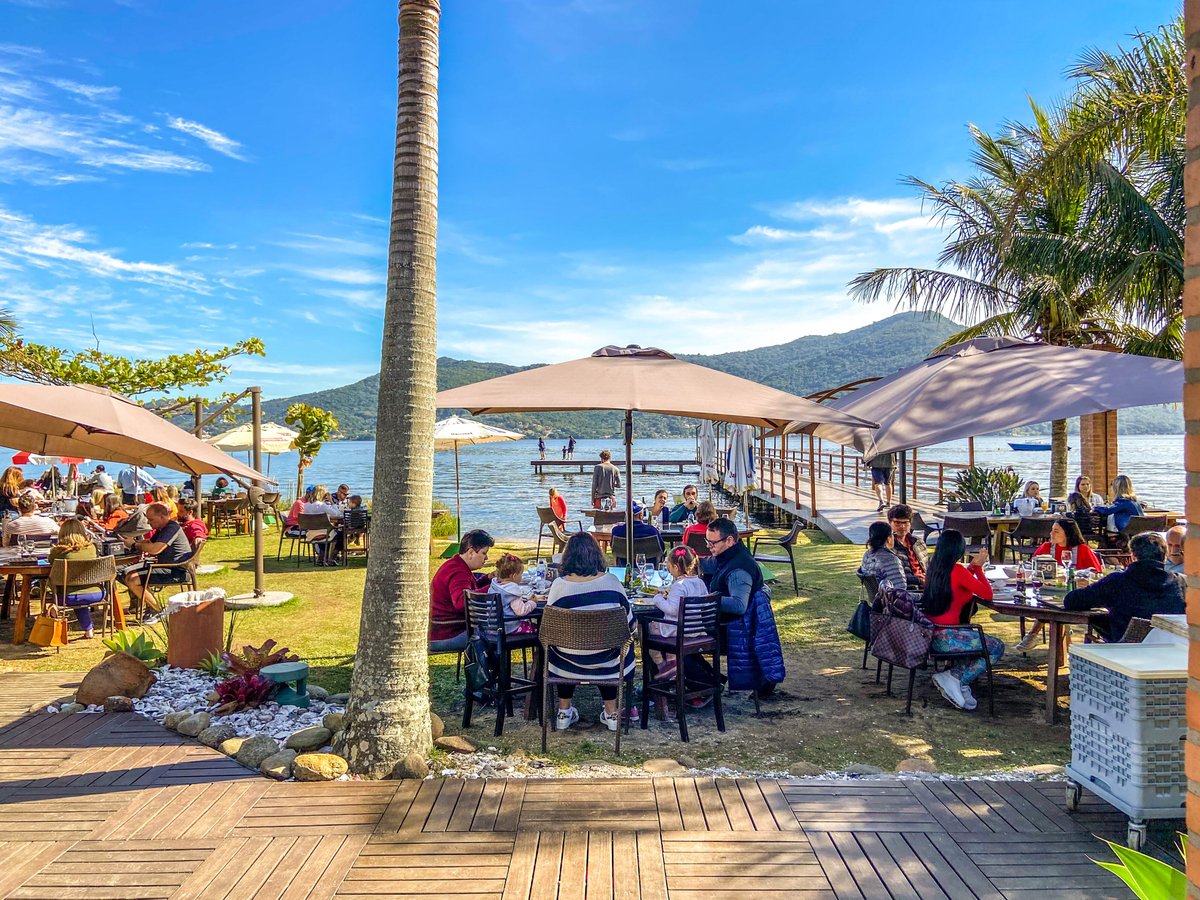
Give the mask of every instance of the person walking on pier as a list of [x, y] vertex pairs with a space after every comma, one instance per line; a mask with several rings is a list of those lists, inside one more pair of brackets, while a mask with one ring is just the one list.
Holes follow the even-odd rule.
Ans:
[[895, 464], [894, 454], [886, 453], [863, 460], [863, 465], [871, 469], [872, 481], [872, 489], [879, 502], [877, 511], [883, 511], [892, 505], [893, 493], [892, 475]]
[[539, 456], [541, 460], [545, 460], [546, 456], [546, 446], [545, 442], [544, 437], [539, 437], [538, 442], [538, 446]]
[[572, 434], [569, 438], [567, 445], [567, 458], [573, 460], [576, 443], [575, 439]]

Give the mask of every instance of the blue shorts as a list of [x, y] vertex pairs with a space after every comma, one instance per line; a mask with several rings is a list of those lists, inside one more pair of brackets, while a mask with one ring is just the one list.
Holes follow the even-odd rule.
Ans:
[[871, 467], [872, 479], [873, 485], [885, 485], [891, 482], [892, 468], [877, 468]]

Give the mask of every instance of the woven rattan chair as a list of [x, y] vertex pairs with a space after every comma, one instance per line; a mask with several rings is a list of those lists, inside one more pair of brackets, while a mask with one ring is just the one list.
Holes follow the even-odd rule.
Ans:
[[693, 532], [686, 537], [685, 545], [694, 551], [700, 558], [711, 556], [706, 540], [706, 535], [702, 532]]
[[[93, 559], [55, 559], [51, 565], [49, 583], [53, 596], [53, 602], [65, 611], [75, 613], [78, 624], [77, 610], [82, 606], [92, 612], [99, 611], [101, 618], [101, 635], [113, 632], [112, 618], [109, 613], [115, 592], [116, 562], [113, 556], [103, 556]], [[68, 605], [67, 599], [79, 592], [75, 589], [98, 587], [102, 595], [97, 601], [72, 606]]]
[[[711, 693], [718, 731], [725, 732], [721, 697], [720, 642], [719, 624], [720, 612], [720, 594], [681, 598], [677, 620], [662, 620], [676, 626], [676, 633], [669, 637], [659, 637], [651, 633], [650, 622], [642, 630], [642, 645], [643, 688], [641, 708], [641, 728], [648, 728], [650, 699], [652, 695], [674, 700], [681, 739], [684, 743], [689, 741], [686, 719], [687, 701]], [[676, 656], [675, 676], [669, 679], [652, 680], [648, 662], [650, 649]], [[711, 656], [712, 679], [685, 678], [685, 661], [692, 656], [702, 659], [707, 655]]]
[[[298, 517], [297, 526], [301, 534], [294, 541], [309, 550], [308, 555], [315, 561], [316, 557], [315, 550], [311, 545], [316, 541], [325, 541], [334, 528], [327, 514], [302, 514]], [[297, 556], [297, 568], [301, 560], [306, 555], [302, 550]]]
[[[511, 657], [513, 651], [539, 647], [537, 634], [506, 635], [502, 595], [484, 592], [464, 591], [465, 603], [464, 607], [468, 636], [471, 641], [481, 641], [487, 652], [489, 667], [488, 684], [475, 687], [494, 699], [497, 713], [494, 735], [498, 737], [502, 735], [506, 715], [513, 716], [513, 697], [527, 694], [533, 696], [538, 686], [537, 680], [513, 676]], [[469, 682], [464, 691], [463, 729], [469, 727], [476, 699]]]
[[990, 545], [990, 529], [985, 515], [969, 515], [961, 516], [947, 513], [943, 521], [943, 531], [952, 530], [959, 531], [963, 536], [967, 545], [965, 553], [969, 556]]
[[623, 523], [625, 520], [625, 512], [616, 510], [594, 510], [592, 516], [595, 527], [599, 528]]
[[[860, 604], [865, 602], [873, 607], [874, 600], [879, 590], [879, 579], [874, 576], [858, 575], [860, 583]], [[869, 651], [871, 642], [869, 638], [864, 643], [864, 649], [862, 667], [863, 671], [867, 669]], [[877, 667], [876, 684], [879, 680], [879, 667]]]
[[[543, 537], [549, 534], [555, 542], [555, 548], [552, 552], [559, 552], [559, 543], [565, 545], [565, 540], [559, 541], [552, 526], [556, 526], [559, 533], [569, 537], [570, 533], [566, 527], [566, 522], [560, 522], [554, 514], [551, 507], [536, 507], [540, 522], [537, 547], [535, 556], [540, 557], [540, 548]], [[575, 522], [577, 531], [583, 531], [582, 520], [571, 520]]]
[[1149, 532], [1164, 532], [1167, 528], [1167, 517], [1163, 515], [1149, 516], [1145, 515], [1139, 516], [1135, 515], [1131, 517], [1129, 521], [1120, 532], [1127, 540], [1140, 533]]
[[[542, 668], [542, 749], [546, 753], [549, 723], [553, 717], [550, 702], [552, 695], [551, 687], [561, 684], [586, 684], [600, 686], [615, 686], [617, 690], [617, 710], [629, 730], [624, 707], [625, 688], [627, 679], [623, 674], [626, 656], [634, 641], [634, 634], [630, 629], [627, 610], [623, 607], [596, 610], [557, 608], [551, 605], [546, 607], [540, 624], [538, 638], [541, 645]], [[613, 651], [616, 655], [613, 664], [615, 676], [607, 679], [577, 679], [551, 675], [548, 667], [551, 648], [561, 648], [566, 651], [585, 652]], [[616, 733], [615, 754], [620, 753], [621, 731], [619, 727]]]
[[936, 522], [930, 523], [925, 521], [920, 511], [915, 509], [912, 511], [911, 524], [911, 529], [913, 533], [922, 532], [922, 539], [927, 545], [930, 544], [930, 535], [936, 532], [940, 532], [942, 526]]
[[282, 495], [278, 492], [264, 492], [261, 499], [262, 505], [272, 511], [272, 516], [281, 533], [284, 528], [284, 517], [279, 508], [279, 502]]

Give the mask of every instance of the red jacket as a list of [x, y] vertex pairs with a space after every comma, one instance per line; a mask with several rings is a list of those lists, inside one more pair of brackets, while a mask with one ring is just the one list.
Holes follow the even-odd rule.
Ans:
[[[430, 591], [430, 618], [443, 620], [462, 619], [465, 605], [464, 590], [485, 590], [490, 582], [490, 577], [472, 572], [461, 555], [456, 554], [441, 565], [431, 582]], [[461, 625], [430, 625], [429, 640], [445, 640], [453, 638], [465, 630]]]
[[982, 568], [976, 565], [965, 566], [955, 565], [951, 573], [951, 582], [952, 598], [950, 606], [943, 614], [929, 617], [935, 624], [948, 626], [965, 624], [967, 620], [963, 614], [964, 608], [968, 606], [975, 596], [989, 601], [993, 596], [991, 585], [984, 576]]
[[[1102, 571], [1102, 563], [1090, 546], [1085, 543], [1078, 546], [1075, 556], [1075, 565], [1077, 569], [1091, 568], [1098, 572]], [[1063, 558], [1068, 555], [1069, 548], [1053, 545], [1049, 542], [1045, 542], [1034, 550], [1034, 555], [1053, 555], [1058, 564], [1063, 565]]]
[[565, 499], [560, 495], [550, 498], [550, 503], [551, 509], [554, 515], [561, 523], [565, 523], [567, 514], [567, 505]]

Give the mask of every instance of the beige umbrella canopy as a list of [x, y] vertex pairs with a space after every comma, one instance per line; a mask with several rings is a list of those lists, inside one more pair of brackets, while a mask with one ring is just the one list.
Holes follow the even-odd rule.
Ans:
[[[260, 427], [261, 443], [261, 452], [269, 454], [285, 454], [293, 449], [292, 443], [299, 435], [296, 431], [276, 423], [265, 423]], [[227, 453], [252, 451], [254, 434], [252, 423], [247, 423], [226, 431], [214, 437], [205, 439], [207, 443]]]
[[[855, 428], [833, 423], [819, 425], [814, 434], [860, 450], [866, 456], [906, 450], [1024, 425], [1117, 409], [1182, 401], [1183, 372], [1181, 362], [1119, 353], [1062, 347], [1008, 337], [990, 337], [967, 341], [934, 353], [923, 361], [868, 386], [833, 404], [836, 409], [881, 423], [878, 429]], [[786, 430], [801, 430], [802, 421]]]
[[875, 426], [871, 421], [741, 378], [680, 360], [661, 349], [630, 346], [623, 348], [607, 346], [582, 359], [527, 370], [437, 393], [437, 408], [465, 408], [473, 414], [538, 411], [621, 410], [625, 412], [626, 513], [629, 559], [632, 548], [632, 412], [648, 412], [773, 428], [794, 422], [839, 424], [850, 428]]
[[467, 445], [500, 442], [523, 439], [523, 435], [473, 420], [457, 416], [451, 416], [435, 423], [434, 438], [434, 450], [439, 451], [453, 449], [455, 454], [456, 514], [458, 521], [458, 537], [461, 541], [461, 500], [458, 450], [460, 445]]
[[139, 466], [161, 466], [194, 475], [224, 474], [243, 482], [258, 480], [274, 484], [273, 480], [231, 457], [125, 397], [103, 389], [82, 385], [60, 386], [19, 383], [0, 384], [0, 444], [40, 454], [83, 457], [129, 463]]

